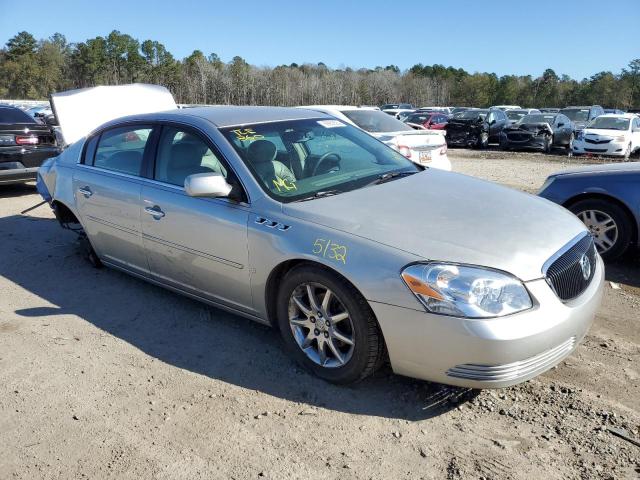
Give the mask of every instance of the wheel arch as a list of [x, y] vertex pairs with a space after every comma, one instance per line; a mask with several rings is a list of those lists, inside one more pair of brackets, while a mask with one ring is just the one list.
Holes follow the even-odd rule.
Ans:
[[639, 227], [638, 222], [631, 209], [628, 205], [614, 196], [606, 193], [598, 192], [585, 192], [567, 199], [562, 205], [562, 206], [568, 209], [573, 205], [584, 200], [601, 200], [613, 203], [620, 207], [625, 213], [630, 222], [629, 222], [632, 227], [631, 243], [634, 245], [638, 244]]
[[[265, 304], [267, 312], [267, 321], [276, 329], [278, 324], [276, 317], [278, 286], [280, 282], [287, 274], [291, 270], [301, 265], [307, 265], [321, 268], [337, 276], [348, 283], [366, 300], [366, 297], [356, 285], [344, 275], [335, 269], [323, 263], [304, 258], [296, 258], [283, 261], [274, 267], [268, 276], [265, 288]], [[376, 322], [380, 328], [377, 317]]]
[[51, 205], [55, 215], [58, 220], [63, 227], [67, 224], [71, 223], [81, 225], [80, 221], [71, 208], [69, 207], [63, 202], [57, 199], [53, 200]]

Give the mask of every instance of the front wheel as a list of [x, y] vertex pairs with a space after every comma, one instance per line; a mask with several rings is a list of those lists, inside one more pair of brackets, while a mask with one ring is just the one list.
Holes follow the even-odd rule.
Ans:
[[481, 132], [481, 133], [478, 138], [477, 142], [476, 147], [480, 149], [484, 149], [487, 148], [489, 141], [489, 133], [487, 132]]
[[624, 254], [628, 247], [631, 238], [632, 224], [626, 212], [617, 204], [601, 199], [586, 199], [569, 206], [569, 210], [575, 214], [585, 225], [593, 236], [598, 251], [604, 260], [613, 260]]
[[282, 282], [277, 299], [277, 317], [280, 330], [288, 350], [303, 367], [320, 377], [333, 383], [344, 384], [356, 382], [372, 374], [381, 363], [384, 356], [384, 342], [372, 310], [362, 295], [348, 282], [324, 268], [316, 266], [304, 265], [289, 271]]

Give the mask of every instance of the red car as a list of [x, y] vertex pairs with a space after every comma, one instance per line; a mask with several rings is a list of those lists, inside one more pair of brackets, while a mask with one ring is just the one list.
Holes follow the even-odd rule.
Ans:
[[443, 130], [448, 121], [448, 117], [444, 114], [436, 112], [426, 112], [422, 113], [415, 113], [408, 116], [404, 121], [406, 123], [416, 129]]

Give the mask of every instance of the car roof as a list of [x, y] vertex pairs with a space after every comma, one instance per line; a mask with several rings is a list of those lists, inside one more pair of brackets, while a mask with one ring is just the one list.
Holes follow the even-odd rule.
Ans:
[[154, 120], [160, 116], [164, 118], [173, 118], [177, 120], [192, 117], [198, 117], [209, 121], [217, 127], [222, 128], [233, 126], [280, 121], [325, 117], [332, 118], [325, 114], [308, 109], [288, 107], [248, 106], [210, 106], [171, 110], [162, 112], [126, 117], [147, 120]]

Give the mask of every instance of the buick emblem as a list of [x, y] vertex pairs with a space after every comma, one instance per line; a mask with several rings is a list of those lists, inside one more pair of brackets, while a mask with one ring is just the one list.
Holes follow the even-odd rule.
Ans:
[[580, 265], [582, 273], [584, 279], [587, 280], [590, 278], [591, 272], [591, 264], [589, 259], [585, 253], [580, 259]]

